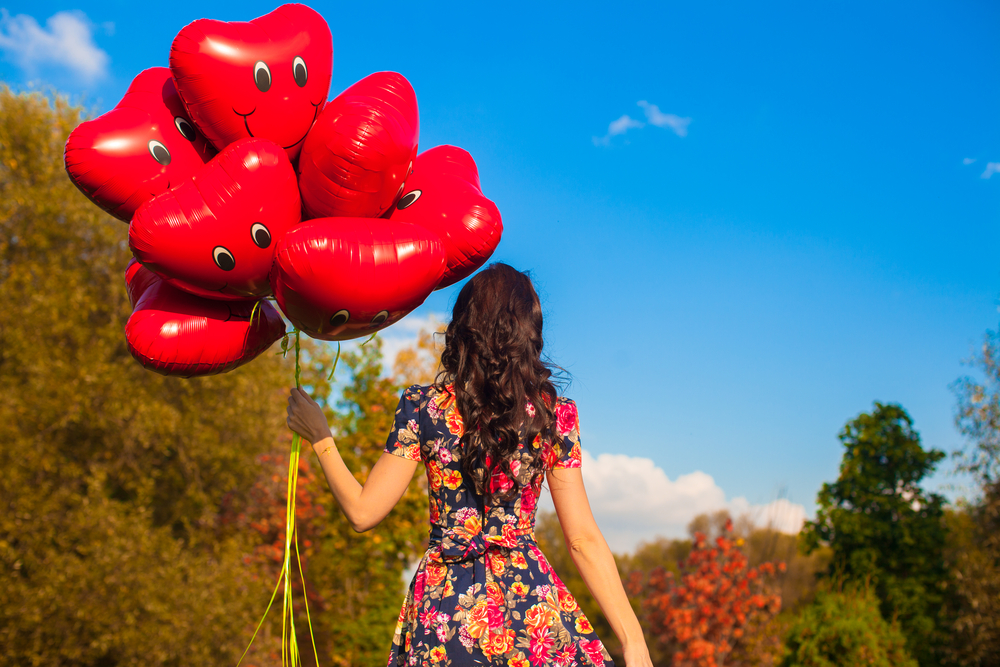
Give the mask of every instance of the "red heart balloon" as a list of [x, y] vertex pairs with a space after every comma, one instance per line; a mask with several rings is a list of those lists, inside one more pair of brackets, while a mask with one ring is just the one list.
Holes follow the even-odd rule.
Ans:
[[201, 133], [195, 129], [177, 94], [168, 68], [156, 67], [145, 70], [135, 77], [125, 95], [115, 108], [95, 119], [81, 123], [70, 135], [66, 145], [64, 159], [69, 177], [86, 196], [111, 215], [128, 222], [141, 204], [195, 174], [216, 152]]
[[442, 240], [447, 258], [447, 268], [437, 288], [443, 288], [465, 278], [484, 264], [496, 249], [503, 231], [501, 216], [495, 204], [484, 196], [481, 190], [477, 166], [469, 153], [461, 148], [446, 145], [435, 147], [416, 157], [412, 174], [406, 181], [404, 193], [391, 213], [390, 220], [419, 225], [438, 234]]
[[132, 355], [144, 368], [166, 375], [188, 377], [214, 374], [229, 371], [253, 359], [285, 334], [285, 325], [277, 311], [267, 302], [224, 302], [201, 298], [176, 289], [133, 259], [126, 268], [126, 283], [134, 310], [125, 328], [126, 341]]
[[402, 75], [392, 72], [380, 72], [369, 76], [353, 85], [327, 104], [305, 142], [298, 165], [299, 179], [305, 217], [378, 217], [388, 210], [400, 195], [403, 184], [413, 166], [419, 135], [419, 124], [416, 97], [412, 87]]
[[383, 219], [343, 218], [321, 218], [298, 225], [278, 242], [271, 277], [275, 297], [286, 317], [297, 327], [312, 337], [327, 340], [345, 340], [369, 335], [397, 321], [423, 302], [439, 281], [445, 266], [444, 250], [436, 235], [416, 225], [393, 223]]
[[300, 200], [293, 169], [284, 151], [277, 145], [265, 139], [245, 139], [229, 146], [193, 177], [143, 205], [136, 213], [129, 228], [129, 243], [134, 255], [143, 265], [164, 277], [172, 284], [193, 294], [215, 299], [230, 300], [258, 299], [271, 293], [268, 280], [275, 244], [300, 218]]
[[320, 14], [302, 4], [287, 4], [249, 22], [226, 22], [202, 19], [185, 26], [173, 41], [170, 56], [170, 66], [181, 98], [195, 123], [219, 150], [242, 138], [259, 137], [271, 140], [284, 148], [292, 161], [298, 156], [305, 138], [327, 98], [332, 70], [332, 41], [329, 28]]

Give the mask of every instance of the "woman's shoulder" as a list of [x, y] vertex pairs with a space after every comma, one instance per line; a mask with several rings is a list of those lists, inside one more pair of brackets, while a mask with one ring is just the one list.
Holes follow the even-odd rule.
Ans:
[[557, 398], [554, 410], [556, 421], [556, 429], [559, 435], [564, 437], [575, 435], [578, 439], [579, 427], [579, 418], [576, 403], [572, 399], [562, 396]]
[[558, 396], [556, 399], [556, 407], [569, 405], [575, 407], [576, 405], [574, 400], [568, 397], [564, 396]]

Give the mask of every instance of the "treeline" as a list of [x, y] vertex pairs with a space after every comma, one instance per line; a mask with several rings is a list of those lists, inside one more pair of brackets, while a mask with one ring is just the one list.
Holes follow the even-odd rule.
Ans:
[[[285, 397], [293, 377], [293, 360], [276, 349], [228, 375], [189, 380], [168, 379], [144, 371], [128, 354], [122, 333], [129, 310], [122, 277], [129, 255], [124, 224], [101, 213], [72, 187], [62, 168], [62, 150], [68, 132], [81, 120], [80, 111], [57, 98], [0, 91], [0, 501], [0, 665], [59, 665], [79, 667], [236, 665], [268, 601], [281, 564], [289, 435], [284, 424]], [[820, 490], [818, 519], [794, 537], [722, 513], [695, 519], [688, 540], [656, 540], [618, 558], [619, 570], [646, 631], [656, 665], [1000, 665], [1000, 370], [996, 360], [1000, 342], [989, 336], [977, 363], [986, 380], [958, 382], [960, 427], [973, 444], [958, 466], [972, 473], [982, 489], [978, 500], [952, 508], [920, 486], [944, 455], [924, 448], [902, 407], [880, 404], [849, 422], [840, 436], [846, 450], [838, 479]], [[427, 546], [427, 500], [422, 469], [401, 502], [377, 529], [360, 535], [352, 531], [307, 456], [302, 459], [297, 503], [299, 536], [320, 665], [383, 665], [404, 591], [404, 571]], [[324, 405], [348, 465], [362, 481], [382, 450], [401, 388], [431, 376], [429, 335], [385, 372], [378, 339], [339, 359], [336, 393], [330, 385], [331, 349], [303, 341], [302, 382], [317, 396], [340, 395], [339, 403]], [[555, 516], [539, 516], [537, 539], [621, 664], [613, 634], [572, 564]], [[272, 612], [243, 665], [279, 666], [280, 615]], [[296, 608], [305, 663], [313, 663], [303, 608]]]
[[[972, 472], [983, 490], [978, 500], [947, 508], [943, 498], [920, 485], [946, 455], [923, 447], [908, 414], [898, 405], [875, 403], [873, 410], [847, 422], [839, 437], [845, 448], [838, 479], [819, 490], [817, 518], [794, 537], [732, 519], [724, 512], [696, 518], [689, 527], [690, 540], [660, 539], [618, 559], [619, 570], [646, 631], [656, 666], [695, 667], [780, 665], [784, 667], [876, 665], [882, 667], [985, 666], [1000, 665], [1000, 585], [1000, 509], [994, 444], [1000, 419], [1000, 370], [992, 361], [999, 346], [991, 334], [977, 363], [988, 380], [984, 385], [966, 379], [958, 384], [961, 429], [973, 439], [972, 449], [959, 457], [959, 468]], [[621, 656], [606, 621], [575, 570], [561, 539], [557, 518], [549, 516], [539, 522], [539, 539], [559, 570], [569, 573], [567, 582], [607, 641], [613, 655]]]
[[[289, 440], [284, 403], [294, 376], [292, 358], [268, 352], [244, 367], [223, 375], [189, 380], [168, 379], [143, 370], [129, 355], [122, 332], [130, 311], [123, 281], [129, 255], [126, 226], [96, 209], [66, 178], [61, 157], [66, 138], [82, 114], [59, 98], [15, 93], [0, 90], [0, 415], [0, 665], [236, 665], [267, 603], [280, 567]], [[426, 534], [426, 493], [417, 482], [377, 531], [354, 534], [304, 457], [297, 514], [321, 664], [360, 665], [383, 664], [402, 598], [402, 572], [422, 549]], [[383, 375], [377, 339], [358, 353], [343, 355], [337, 377], [346, 378], [342, 405], [325, 406], [347, 462], [362, 479], [381, 452], [401, 387]], [[326, 348], [304, 344], [302, 382], [319, 395], [329, 394], [328, 375], [333, 361]], [[277, 665], [281, 626], [267, 623], [244, 664]]]

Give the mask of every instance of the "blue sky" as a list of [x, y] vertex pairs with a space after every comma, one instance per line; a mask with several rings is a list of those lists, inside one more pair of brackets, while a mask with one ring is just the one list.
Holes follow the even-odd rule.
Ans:
[[[311, 3], [330, 24], [334, 45], [333, 95], [374, 70], [399, 70], [416, 88], [421, 112], [421, 148], [450, 142], [470, 150], [480, 166], [483, 187], [504, 214], [505, 234], [495, 258], [532, 271], [545, 301], [549, 354], [575, 375], [569, 394], [579, 403], [586, 445], [598, 467], [601, 454], [620, 455], [620, 472], [644, 457], [650, 498], [662, 474], [672, 483], [697, 471], [711, 477], [713, 495], [761, 506], [783, 494], [811, 514], [819, 485], [835, 479], [842, 449], [835, 436], [846, 421], [880, 401], [902, 403], [927, 445], [950, 451], [962, 443], [953, 423], [955, 399], [949, 388], [987, 328], [997, 327], [1000, 286], [1000, 7], [988, 2], [828, 3], [605, 3], [506, 3], [501, 11], [478, 3]], [[275, 3], [178, 2], [156, 4], [88, 1], [72, 4], [41, 2], [7, 4], [0, 25], [0, 78], [18, 87], [52, 85], [101, 112], [115, 105], [134, 75], [147, 66], [166, 65], [171, 39], [182, 26], [199, 17], [244, 21], [274, 9]], [[417, 315], [448, 312], [458, 287], [434, 294]], [[939, 473], [932, 487], [963, 482]], [[679, 531], [680, 518], [663, 523], [663, 531]]]

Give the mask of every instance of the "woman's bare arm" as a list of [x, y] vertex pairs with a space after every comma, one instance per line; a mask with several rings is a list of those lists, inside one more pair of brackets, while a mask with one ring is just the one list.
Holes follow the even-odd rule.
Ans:
[[652, 665], [641, 627], [624, 590], [612, 553], [593, 517], [579, 468], [562, 468], [549, 471], [547, 478], [554, 505], [561, 524], [568, 549], [583, 579], [598, 603], [623, 647], [626, 667], [651, 667]]
[[300, 387], [290, 390], [287, 425], [305, 439], [311, 442], [332, 492], [355, 531], [364, 532], [373, 528], [381, 522], [403, 495], [417, 467], [417, 462], [385, 453], [380, 458], [372, 469], [363, 485], [359, 483], [344, 462], [337, 448], [321, 408]]

